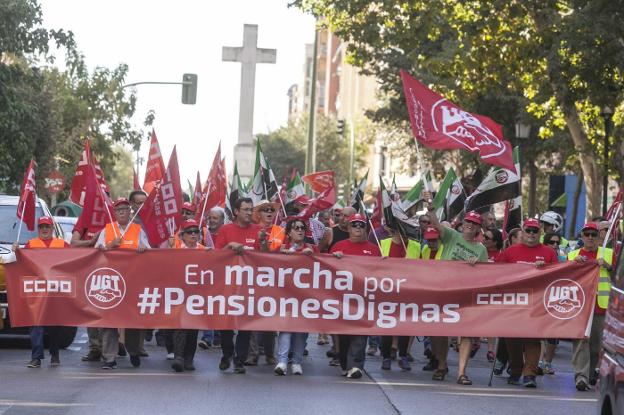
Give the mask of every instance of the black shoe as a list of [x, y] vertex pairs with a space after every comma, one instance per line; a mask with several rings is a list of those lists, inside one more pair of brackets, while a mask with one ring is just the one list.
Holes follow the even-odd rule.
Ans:
[[427, 365], [426, 364], [423, 368], [424, 371], [434, 371], [438, 368], [439, 364], [439, 361], [435, 358], [431, 358]]
[[234, 373], [239, 374], [244, 374], [246, 373], [246, 369], [245, 369], [244, 365], [240, 364], [235, 364], [234, 371]]
[[184, 370], [189, 371], [193, 371], [197, 369], [195, 367], [192, 360], [190, 361], [185, 361], [184, 364]]
[[590, 377], [589, 384], [591, 386], [595, 386], [597, 383], [597, 378], [595, 377]]
[[139, 354], [140, 357], [149, 357], [148, 351], [147, 353], [144, 349], [143, 351], [140, 351]]
[[182, 372], [184, 369], [183, 363], [182, 359], [178, 358], [176, 358], [172, 364], [171, 366], [174, 371], [177, 372]]
[[105, 362], [102, 366], [101, 368], [104, 370], [110, 370], [115, 369], [117, 365], [115, 361], [111, 361], [113, 362]]
[[326, 357], [330, 358], [334, 358], [338, 357], [337, 354], [333, 348], [332, 348], [326, 352]]
[[523, 386], [529, 388], [535, 388], [537, 387], [536, 378], [535, 376], [524, 376], [523, 379]]
[[32, 359], [27, 365], [28, 368], [39, 368], [41, 365], [41, 360], [36, 358], [34, 359]]
[[229, 357], [223, 356], [220, 361], [219, 368], [221, 371], [225, 371], [226, 370], [230, 367], [231, 363], [231, 358]]
[[133, 367], [139, 367], [141, 363], [139, 355], [130, 355], [130, 362]]
[[118, 356], [123, 357], [124, 357], [128, 354], [127, 353], [125, 346], [121, 343], [119, 343], [118, 352]]
[[150, 342], [153, 338], [153, 330], [147, 330], [145, 333], [145, 340], [146, 342]]
[[304, 356], [308, 356], [309, 354], [309, 352], [307, 348], [304, 348], [303, 356], [304, 354]]
[[210, 343], [204, 340], [200, 340], [198, 343], [198, 347], [204, 350], [206, 350], [210, 348]]
[[520, 375], [516, 376], [510, 375], [507, 380], [507, 383], [511, 385], [519, 385], [521, 384]]
[[55, 367], [60, 365], [60, 357], [58, 353], [56, 354], [51, 354], [51, 363], [50, 361], [51, 366]]
[[96, 361], [100, 361], [102, 356], [101, 352], [97, 350], [90, 350], [87, 355], [81, 357], [81, 360], [84, 361], [92, 362]]
[[575, 386], [578, 391], [587, 391], [591, 389], [584, 379], [579, 379], [575, 382]]

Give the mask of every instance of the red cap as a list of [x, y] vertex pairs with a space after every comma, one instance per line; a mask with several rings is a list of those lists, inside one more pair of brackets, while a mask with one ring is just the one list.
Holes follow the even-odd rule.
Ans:
[[348, 223], [359, 222], [361, 222], [366, 223], [367, 221], [366, 216], [362, 214], [358, 213], [356, 213], [351, 215], [350, 215], [348, 219]]
[[195, 212], [196, 210], [195, 206], [192, 204], [188, 202], [184, 202], [182, 206], [182, 209], [185, 210], [192, 212]]
[[182, 230], [185, 230], [191, 228], [199, 228], [199, 226], [196, 220], [192, 219], [191, 219], [184, 221], [182, 224]]
[[310, 199], [307, 195], [303, 194], [294, 199], [295, 202], [305, 205], [308, 205], [310, 201]]
[[45, 225], [53, 225], [53, 221], [51, 217], [45, 216], [43, 216], [38, 219], [38, 226]]
[[582, 231], [587, 230], [592, 230], [599, 231], [598, 225], [594, 222], [588, 222], [583, 226]]
[[528, 218], [524, 220], [523, 224], [523, 228], [533, 228], [540, 229], [540, 224], [538, 220], [533, 218]]
[[481, 225], [482, 222], [481, 215], [474, 211], [470, 211], [464, 216], [464, 220], [472, 222], [476, 224]]
[[130, 202], [126, 198], [122, 197], [119, 198], [114, 201], [113, 206], [115, 208], [118, 206], [125, 204], [129, 206], [130, 206]]
[[438, 230], [435, 228], [431, 226], [428, 226], [424, 234], [424, 239], [438, 239], [440, 235]]

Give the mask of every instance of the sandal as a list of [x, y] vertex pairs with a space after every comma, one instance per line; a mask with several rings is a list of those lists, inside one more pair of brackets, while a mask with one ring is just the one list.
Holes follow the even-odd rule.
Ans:
[[461, 385], [472, 385], [472, 381], [465, 375], [460, 375], [458, 379], [457, 378], [457, 383]]
[[443, 369], [436, 369], [433, 374], [432, 379], [433, 380], [438, 381], [442, 381], [446, 378], [445, 377], [449, 370], [447, 368]]

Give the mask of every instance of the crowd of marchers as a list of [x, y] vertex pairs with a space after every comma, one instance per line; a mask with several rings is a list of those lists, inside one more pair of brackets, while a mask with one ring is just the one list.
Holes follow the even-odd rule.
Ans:
[[[214, 208], [206, 212], [202, 227], [196, 220], [196, 207], [186, 201], [181, 210], [181, 227], [159, 247], [151, 247], [136, 213], [147, 198], [143, 191], [134, 191], [126, 198], [117, 199], [113, 205], [114, 221], [95, 234], [85, 229], [74, 228], [70, 244], [54, 237], [52, 218], [42, 216], [38, 221], [38, 236], [19, 249], [80, 247], [105, 250], [128, 249], [143, 252], [148, 249], [218, 249], [271, 251], [292, 254], [328, 253], [338, 258], [356, 255], [401, 258], [409, 260], [447, 260], [464, 261], [474, 266], [478, 262], [531, 263], [538, 267], [562, 261], [595, 262], [600, 268], [590, 335], [587, 339], [574, 340], [572, 361], [576, 390], [587, 391], [596, 383], [599, 349], [610, 287], [610, 274], [617, 247], [605, 239], [610, 223], [599, 217], [583, 225], [578, 240], [568, 241], [561, 235], [563, 220], [556, 212], [546, 212], [538, 218], [526, 218], [520, 227], [504, 233], [497, 228], [494, 213], [468, 212], [454, 224], [438, 221], [432, 203], [425, 203], [429, 210], [420, 215], [418, 237], [409, 239], [399, 230], [383, 225], [373, 229], [367, 216], [351, 207], [329, 209], [309, 218], [297, 217], [310, 200], [301, 195], [292, 203], [293, 214], [283, 223], [277, 223], [280, 204], [264, 200], [254, 205], [250, 198], [235, 200], [230, 221], [222, 208]], [[235, 373], [244, 374], [249, 366], [256, 366], [261, 355], [273, 366], [275, 375], [303, 375], [308, 334], [297, 332], [256, 332], [225, 330], [204, 330], [200, 338], [199, 330], [181, 329], [161, 330], [155, 332], [156, 342], [166, 348], [166, 356], [175, 372], [192, 371], [197, 348], [221, 347], [219, 369], [224, 372], [232, 366]], [[428, 363], [422, 369], [431, 372], [433, 381], [443, 381], [450, 375], [447, 360], [450, 348], [459, 352], [459, 365], [452, 378], [460, 385], [472, 385], [468, 368], [470, 359], [479, 351], [482, 343], [487, 342], [487, 358], [496, 376], [506, 376], [509, 384], [537, 388], [539, 375], [550, 376], [556, 374], [552, 363], [560, 340], [549, 338], [548, 333], [536, 333], [536, 338], [482, 338], [425, 337], [424, 342]], [[318, 333], [316, 342], [320, 345], [332, 344], [327, 353], [330, 366], [340, 366], [342, 375], [350, 379], [362, 378], [366, 357], [381, 354], [381, 369], [390, 371], [394, 360], [402, 371], [411, 371], [414, 360], [410, 353], [415, 338], [411, 336], [368, 336]], [[88, 328], [89, 351], [81, 360], [100, 363], [103, 370], [116, 369], [118, 357], [128, 355], [131, 366], [140, 367], [142, 358], [149, 356], [142, 345], [153, 336], [153, 330], [105, 328]], [[60, 365], [58, 327], [32, 327], [30, 333], [32, 352], [28, 368], [39, 368], [44, 360], [43, 334], [45, 329], [49, 336], [50, 365]], [[424, 201], [431, 200], [431, 193], [424, 192]]]

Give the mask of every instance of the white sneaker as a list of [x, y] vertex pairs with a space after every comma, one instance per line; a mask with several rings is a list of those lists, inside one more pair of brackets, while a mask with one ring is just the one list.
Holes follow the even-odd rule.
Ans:
[[360, 369], [356, 367], [350, 369], [347, 374], [347, 378], [354, 379], [358, 379], [362, 377], [362, 373]]
[[274, 371], [275, 374], [280, 376], [284, 376], [287, 372], [287, 364], [285, 363], [278, 363], [275, 368]]
[[168, 353], [166, 356], [166, 360], [174, 360], [174, 353]]
[[291, 368], [293, 376], [294, 375], [301, 375], [303, 374], [302, 367], [300, 364], [292, 364]]

